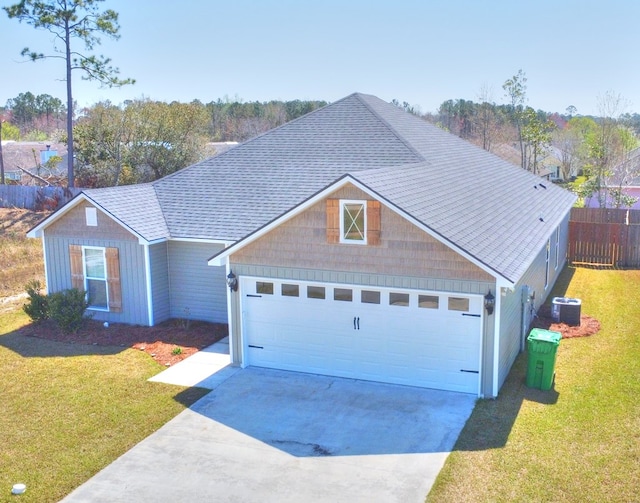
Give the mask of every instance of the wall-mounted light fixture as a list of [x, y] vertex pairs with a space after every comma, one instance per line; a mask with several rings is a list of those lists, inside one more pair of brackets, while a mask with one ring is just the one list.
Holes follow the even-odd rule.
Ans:
[[230, 272], [226, 277], [226, 281], [229, 288], [232, 292], [237, 291], [238, 285], [238, 280], [237, 278], [231, 270]]
[[489, 290], [487, 294], [484, 297], [484, 304], [488, 315], [494, 314], [493, 313], [495, 305], [495, 298], [493, 294], [492, 295], [491, 290]]

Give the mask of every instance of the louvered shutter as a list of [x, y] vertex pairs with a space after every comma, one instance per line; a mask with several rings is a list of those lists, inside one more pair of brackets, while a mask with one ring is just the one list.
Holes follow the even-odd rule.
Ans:
[[367, 244], [372, 245], [380, 245], [381, 220], [381, 206], [379, 201], [371, 201], [367, 201]]
[[79, 245], [69, 245], [70, 266], [71, 278], [71, 287], [79, 290], [80, 291], [85, 291], [84, 279], [83, 264], [82, 247]]
[[339, 199], [326, 199], [326, 225], [327, 243], [339, 243], [340, 239], [339, 208]]
[[119, 258], [118, 248], [106, 248], [105, 252], [106, 258], [107, 280], [109, 303], [109, 310], [113, 312], [122, 312], [122, 299], [120, 275]]

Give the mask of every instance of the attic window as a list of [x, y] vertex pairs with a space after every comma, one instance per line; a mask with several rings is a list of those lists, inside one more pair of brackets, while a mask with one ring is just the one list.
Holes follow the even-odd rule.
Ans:
[[341, 202], [340, 239], [341, 243], [359, 243], [366, 244], [366, 201], [357, 201], [345, 200]]
[[326, 199], [327, 233], [327, 242], [334, 244], [340, 243], [378, 245], [380, 244], [381, 212], [380, 202], [375, 200], [350, 200]]
[[86, 207], [85, 209], [86, 225], [89, 226], [97, 226], [97, 212], [96, 208], [92, 207]]

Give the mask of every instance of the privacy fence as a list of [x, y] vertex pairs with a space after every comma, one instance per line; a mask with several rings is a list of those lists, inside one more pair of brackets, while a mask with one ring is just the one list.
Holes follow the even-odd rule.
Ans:
[[592, 208], [573, 208], [570, 215], [568, 258], [570, 263], [577, 265], [590, 265], [629, 268], [640, 268], [640, 210]]
[[59, 208], [78, 194], [82, 190], [77, 188], [24, 186], [14, 185], [0, 185], [0, 207], [9, 208], [13, 207], [38, 211], [51, 211]]

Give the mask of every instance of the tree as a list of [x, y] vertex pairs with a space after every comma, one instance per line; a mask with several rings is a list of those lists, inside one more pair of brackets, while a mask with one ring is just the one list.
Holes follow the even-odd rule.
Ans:
[[545, 113], [536, 113], [534, 109], [530, 107], [526, 107], [520, 114], [521, 125], [521, 138], [524, 156], [523, 160], [525, 169], [535, 174], [539, 174], [539, 164], [542, 160], [550, 145], [552, 132], [555, 128], [555, 124], [547, 118]]
[[478, 97], [479, 103], [476, 107], [476, 112], [474, 120], [474, 128], [479, 136], [479, 144], [485, 150], [490, 151], [498, 136], [501, 121], [500, 114], [493, 100], [492, 91], [486, 84], [481, 87]]
[[[119, 36], [118, 14], [110, 9], [100, 12], [98, 4], [105, 0], [23, 0], [18, 3], [3, 8], [11, 19], [15, 18], [32, 26], [37, 29], [43, 29], [53, 34], [56, 41], [61, 42], [62, 50], [57, 49], [55, 45], [52, 53], [48, 55], [32, 51], [27, 47], [20, 53], [34, 61], [47, 58], [58, 58], [65, 61], [66, 69], [67, 115], [68, 173], [68, 186], [74, 187], [74, 154], [72, 70], [80, 70], [85, 80], [95, 80], [104, 85], [111, 87], [135, 83], [133, 79], [120, 79], [118, 69], [110, 65], [110, 59], [100, 55], [90, 54], [100, 42], [100, 34], [117, 40]], [[75, 44], [76, 40], [84, 44], [84, 52], [78, 52]]]
[[145, 100], [134, 100], [121, 107], [106, 102], [98, 104], [86, 110], [84, 116], [76, 127], [78, 171], [78, 178], [87, 187], [101, 187], [152, 181], [172, 173], [201, 159], [207, 139], [206, 135], [209, 117], [205, 106], [197, 102], [186, 104], [175, 102], [170, 104]]
[[527, 79], [524, 72], [520, 69], [516, 75], [506, 81], [502, 86], [509, 100], [510, 113], [516, 126], [517, 134], [521, 157], [521, 165], [523, 169], [527, 169], [526, 153], [522, 130], [522, 116], [524, 109], [524, 105], [526, 102], [526, 85]]

